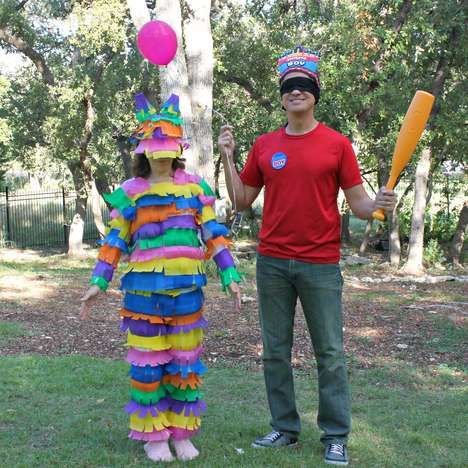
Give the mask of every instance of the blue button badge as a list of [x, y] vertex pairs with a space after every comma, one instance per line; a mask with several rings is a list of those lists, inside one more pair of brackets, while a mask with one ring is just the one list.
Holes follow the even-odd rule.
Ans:
[[277, 152], [272, 156], [271, 163], [273, 169], [278, 170], [279, 170], [285, 167], [287, 162], [287, 155], [281, 152]]

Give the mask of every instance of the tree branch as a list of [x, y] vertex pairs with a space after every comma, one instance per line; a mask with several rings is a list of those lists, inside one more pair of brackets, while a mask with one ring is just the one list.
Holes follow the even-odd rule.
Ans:
[[250, 96], [250, 97], [256, 101], [264, 108], [269, 112], [273, 112], [273, 107], [270, 101], [264, 97], [259, 93], [255, 90], [253, 84], [247, 79], [230, 75], [226, 73], [220, 73], [223, 80], [230, 83], [234, 83], [243, 88]]
[[[396, 36], [398, 35], [406, 21], [410, 12], [412, 4], [411, 0], [405, 0], [402, 5], [398, 13], [393, 26], [393, 30]], [[383, 48], [383, 43], [380, 54], [372, 68], [377, 75], [382, 69], [384, 60], [387, 56], [391, 44], [385, 48]], [[363, 109], [357, 116], [360, 128], [363, 129], [372, 113], [372, 105]], [[377, 79], [373, 79], [368, 85], [367, 90], [363, 93], [369, 94], [380, 86], [381, 82]]]
[[20, 37], [8, 32], [5, 27], [0, 27], [0, 39], [12, 46], [25, 55], [32, 61], [41, 75], [43, 80], [47, 85], [54, 86], [55, 82], [54, 77], [43, 56], [27, 43]]
[[24, 8], [24, 6], [30, 1], [28, 0], [24, 0], [20, 2], [15, 8], [16, 11], [19, 11]]

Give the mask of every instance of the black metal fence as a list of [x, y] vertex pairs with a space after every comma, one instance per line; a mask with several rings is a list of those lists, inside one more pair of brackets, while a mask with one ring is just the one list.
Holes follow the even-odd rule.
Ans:
[[[0, 246], [23, 248], [32, 247], [49, 247], [67, 245], [68, 241], [69, 228], [75, 212], [76, 193], [64, 190], [25, 192], [11, 192], [7, 189], [0, 192]], [[94, 222], [91, 197], [89, 196], [84, 231], [84, 240], [88, 242], [99, 239], [99, 233]], [[109, 214], [106, 205], [101, 200], [100, 207], [104, 222], [108, 222]]]

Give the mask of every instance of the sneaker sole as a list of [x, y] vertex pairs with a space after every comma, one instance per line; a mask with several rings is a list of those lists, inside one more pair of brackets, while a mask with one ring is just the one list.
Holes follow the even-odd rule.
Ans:
[[333, 461], [325, 459], [324, 458], [324, 462], [327, 464], [339, 465], [344, 466], [348, 465], [349, 463], [348, 461], [344, 462], [338, 461]]
[[275, 446], [268, 446], [257, 444], [255, 442], [251, 444], [252, 449], [253, 448], [268, 449], [290, 448], [292, 448], [297, 446], [299, 442], [295, 442], [287, 445]]

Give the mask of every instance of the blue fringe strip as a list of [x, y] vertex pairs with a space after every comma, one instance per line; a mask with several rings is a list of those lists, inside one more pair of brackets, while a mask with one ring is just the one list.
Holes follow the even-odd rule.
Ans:
[[139, 366], [131, 365], [129, 373], [132, 379], [145, 383], [149, 383], [156, 382], [161, 380], [163, 375], [163, 366], [155, 366], [153, 367], [148, 365], [143, 367], [144, 366]]
[[200, 201], [198, 197], [194, 197], [186, 198], [182, 196], [168, 195], [169, 196], [147, 195], [137, 200], [136, 203], [137, 208], [139, 207], [158, 206], [169, 205], [175, 203], [177, 209], [188, 209], [192, 208], [197, 209], [200, 213], [203, 206], [202, 202]]
[[202, 224], [203, 239], [206, 241], [211, 238], [215, 238], [220, 236], [224, 236], [224, 237], [228, 235], [228, 229], [223, 225], [214, 220], [211, 220]]
[[195, 287], [199, 288], [207, 284], [206, 274], [190, 275], [184, 275], [168, 276], [163, 273], [149, 272], [130, 272], [121, 277], [121, 285], [120, 289], [129, 291], [134, 290], [153, 292], [159, 290], [169, 290], [189, 288]]
[[120, 230], [116, 229], [112, 229], [103, 240], [98, 241], [98, 244], [103, 245], [108, 245], [111, 247], [115, 247], [119, 248], [122, 252], [127, 253], [129, 252], [127, 243], [122, 239], [118, 236]]
[[194, 313], [201, 309], [204, 301], [204, 295], [202, 289], [197, 289], [174, 297], [162, 294], [153, 294], [150, 296], [145, 296], [126, 292], [123, 302], [124, 307], [132, 312], [150, 315], [166, 316], [177, 315], [186, 315]]
[[172, 375], [180, 374], [182, 378], [187, 378], [190, 373], [194, 373], [198, 375], [203, 375], [207, 371], [207, 367], [199, 360], [195, 361], [197, 362], [187, 365], [182, 365], [171, 363], [165, 365], [165, 372]]

